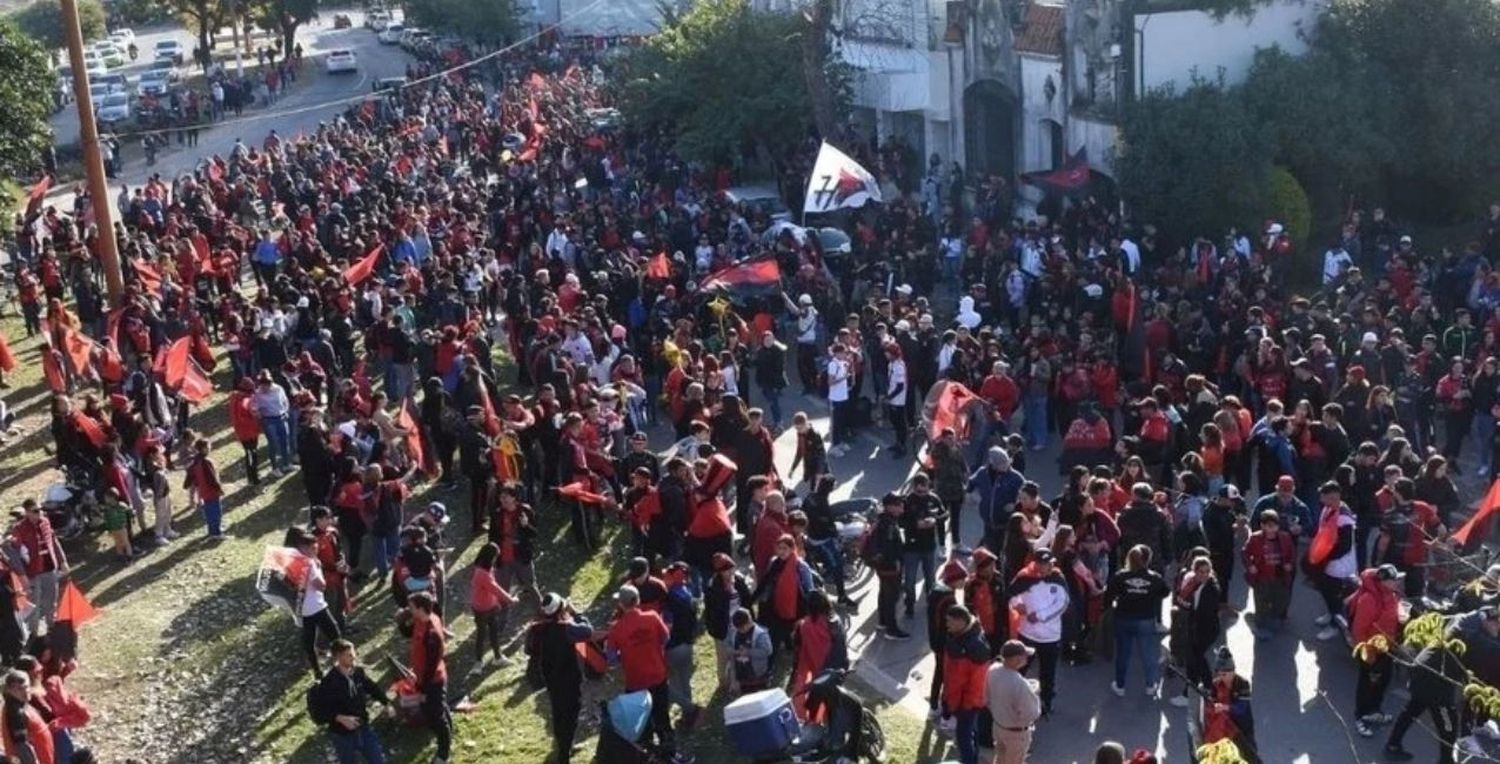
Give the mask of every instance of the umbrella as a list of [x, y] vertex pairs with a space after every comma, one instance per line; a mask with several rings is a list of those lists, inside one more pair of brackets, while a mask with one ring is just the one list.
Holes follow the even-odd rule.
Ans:
[[787, 221], [778, 221], [769, 226], [762, 235], [762, 243], [769, 245], [773, 244], [779, 240], [783, 234], [788, 233], [794, 238], [799, 246], [805, 244], [807, 240], [807, 229]]
[[817, 237], [821, 248], [825, 254], [848, 254], [853, 250], [850, 236], [840, 229], [831, 227], [817, 228]]

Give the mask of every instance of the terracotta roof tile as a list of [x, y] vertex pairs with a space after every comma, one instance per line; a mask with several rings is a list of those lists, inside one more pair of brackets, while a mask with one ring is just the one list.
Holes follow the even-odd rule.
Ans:
[[1049, 5], [1032, 2], [1027, 4], [1023, 20], [1015, 45], [1017, 52], [1056, 56], [1063, 55], [1064, 9], [1061, 5]]

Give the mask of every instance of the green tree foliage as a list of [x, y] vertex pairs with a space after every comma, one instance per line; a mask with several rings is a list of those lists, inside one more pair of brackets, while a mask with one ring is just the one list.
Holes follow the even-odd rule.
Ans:
[[[1265, 200], [1265, 217], [1282, 223], [1293, 245], [1304, 253], [1318, 253], [1322, 251], [1321, 247], [1309, 244], [1313, 218], [1312, 206], [1302, 185], [1294, 175], [1284, 167], [1276, 166], [1268, 172]], [[1317, 257], [1298, 256], [1295, 251], [1291, 259], [1289, 276], [1296, 283], [1314, 283], [1321, 273], [1321, 260]]]
[[281, 36], [282, 50], [289, 54], [295, 44], [296, 30], [303, 24], [310, 20], [319, 7], [319, 0], [259, 0], [249, 7], [250, 16], [258, 26]]
[[1221, 84], [1199, 80], [1179, 95], [1170, 89], [1155, 92], [1129, 105], [1122, 121], [1123, 147], [1116, 165], [1123, 196], [1137, 219], [1156, 222], [1160, 227], [1181, 237], [1217, 232], [1264, 216], [1270, 170], [1271, 141], [1269, 134], [1254, 122], [1241, 97]]
[[514, 0], [412, 0], [405, 5], [409, 19], [420, 27], [493, 43], [508, 43], [518, 38], [520, 27], [520, 15]]
[[[14, 13], [14, 19], [19, 29], [50, 51], [65, 47], [66, 43], [61, 6], [59, 0], [38, 0]], [[79, 0], [77, 4], [82, 32], [86, 42], [103, 38], [106, 34], [106, 11], [99, 0]]]
[[0, 79], [0, 112], [6, 116], [0, 120], [0, 177], [23, 179], [38, 175], [39, 158], [52, 140], [48, 122], [53, 101], [51, 91], [56, 79], [48, 63], [48, 53], [37, 42], [21, 32], [17, 25], [9, 19], [0, 19], [0, 71], [5, 73]]
[[161, 4], [180, 20], [184, 26], [195, 33], [198, 39], [198, 48], [205, 54], [213, 49], [214, 35], [221, 23], [231, 18], [231, 11], [238, 7], [229, 0], [160, 0]]
[[660, 129], [675, 138], [677, 149], [691, 159], [712, 162], [729, 160], [759, 148], [778, 158], [810, 134], [814, 112], [802, 66], [801, 37], [807, 21], [796, 15], [752, 12], [746, 0], [702, 0], [685, 13], [669, 19], [662, 31], [625, 58], [621, 106], [630, 123], [648, 130]]

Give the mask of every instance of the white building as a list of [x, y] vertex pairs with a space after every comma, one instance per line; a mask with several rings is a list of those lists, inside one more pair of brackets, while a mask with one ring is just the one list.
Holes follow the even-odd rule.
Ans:
[[[1302, 52], [1325, 0], [1266, 0], [1247, 16], [1216, 17], [1191, 0], [839, 0], [833, 40], [835, 51], [857, 71], [852, 128], [865, 139], [899, 137], [923, 155], [961, 163], [970, 178], [992, 173], [1017, 182], [1022, 173], [1052, 170], [1082, 148], [1097, 179], [1106, 184], [1113, 178], [1120, 111], [1126, 98], [1163, 87], [1183, 88], [1195, 77], [1242, 82], [1257, 49], [1278, 46], [1294, 54]], [[804, 7], [809, 0], [753, 0], [759, 10], [783, 12]], [[1036, 201], [1039, 190], [1017, 185], [1023, 197]]]

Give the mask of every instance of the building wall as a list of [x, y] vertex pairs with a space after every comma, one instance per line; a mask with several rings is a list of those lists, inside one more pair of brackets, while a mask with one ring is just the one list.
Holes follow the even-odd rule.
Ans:
[[1324, 4], [1323, 0], [1274, 0], [1258, 9], [1250, 18], [1232, 14], [1218, 21], [1204, 11], [1176, 11], [1138, 14], [1132, 19], [1135, 38], [1134, 82], [1135, 92], [1140, 93], [1171, 85], [1180, 91], [1189, 85], [1194, 75], [1209, 80], [1217, 79], [1221, 71], [1229, 85], [1243, 81], [1258, 49], [1278, 46], [1292, 55], [1300, 55], [1309, 47], [1302, 35], [1311, 33]]
[[1115, 148], [1118, 136], [1117, 126], [1101, 118], [1092, 118], [1075, 113], [1063, 124], [1069, 154], [1085, 146], [1091, 169], [1114, 178]]
[[[1065, 97], [1061, 59], [1024, 54], [1020, 58], [1022, 128], [1018, 172], [1027, 172], [1052, 169], [1052, 138], [1044, 122], [1049, 120], [1063, 125], [1066, 121]], [[1053, 96], [1049, 101], [1046, 95], [1049, 76], [1053, 86]], [[1070, 144], [1063, 148], [1063, 155], [1069, 154], [1078, 147]]]

